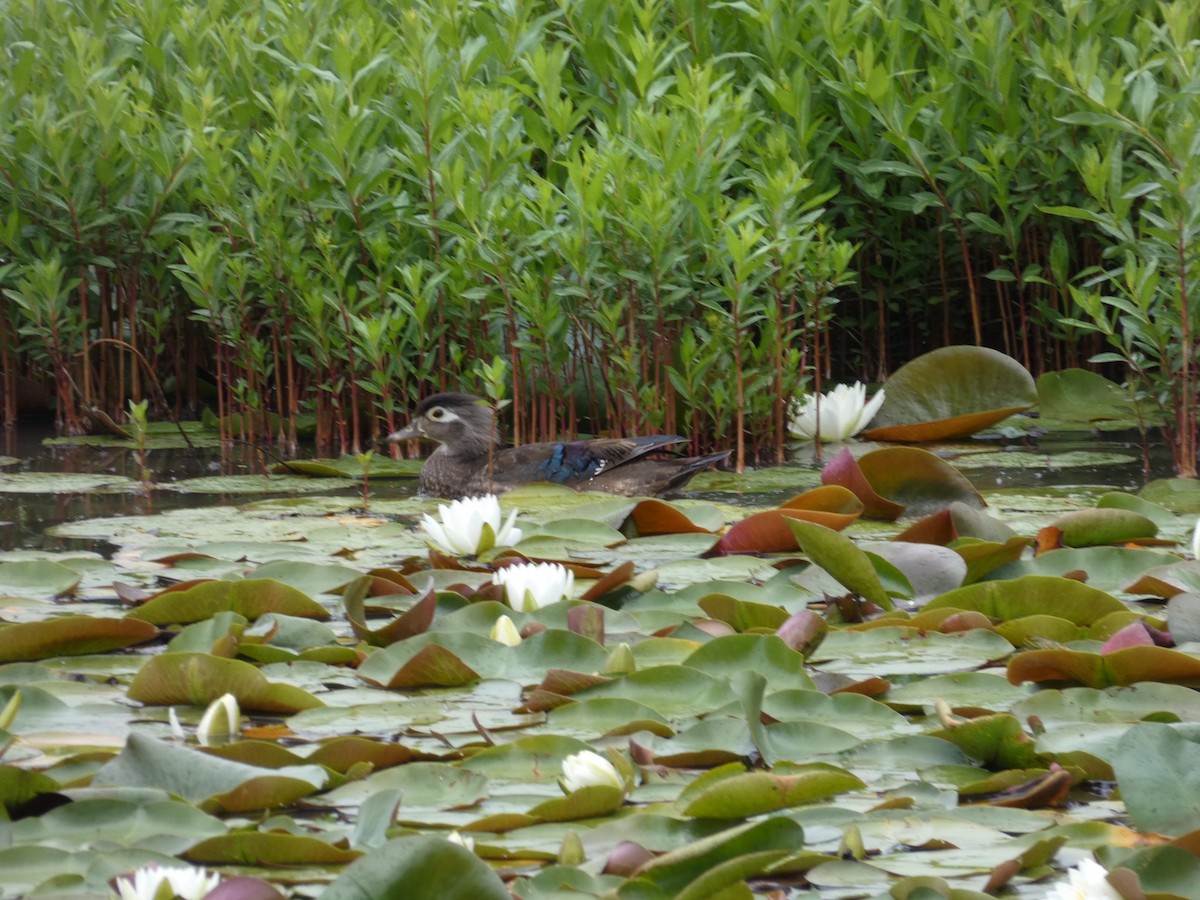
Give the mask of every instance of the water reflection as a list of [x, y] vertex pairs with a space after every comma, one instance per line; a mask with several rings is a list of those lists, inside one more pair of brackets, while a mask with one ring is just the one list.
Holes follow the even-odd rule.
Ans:
[[[1137, 433], [1028, 437], [996, 437], [936, 448], [981, 491], [1036, 486], [1099, 485], [1136, 492], [1148, 479], [1172, 475], [1170, 455], [1165, 447], [1154, 443], [1145, 451]], [[111, 550], [104, 542], [46, 537], [45, 529], [64, 522], [97, 517], [141, 515], [185, 508], [231, 505], [292, 494], [228, 494], [180, 493], [168, 490], [144, 491], [137, 489], [97, 489], [75, 493], [0, 493], [0, 549]], [[18, 430], [0, 427], [5, 455], [19, 461], [0, 468], [0, 474], [16, 472], [70, 473], [120, 476], [138, 481], [141, 469], [136, 452], [129, 448], [44, 444], [54, 434], [50, 426], [24, 426]], [[266, 474], [274, 458], [247, 445], [237, 444], [223, 448], [212, 445], [155, 450], [148, 453], [148, 467], [159, 484], [209, 476]], [[766, 506], [783, 502], [798, 492], [785, 490], [743, 495], [702, 493], [688, 494], [721, 502]], [[381, 499], [410, 496], [415, 490], [415, 479], [376, 479], [371, 482], [371, 497]], [[1058, 465], [1064, 454], [1104, 454], [1097, 463]], [[793, 463], [811, 471], [821, 467], [803, 448], [793, 458]], [[331, 489], [329, 494], [357, 498], [358, 489]], [[988, 452], [987, 465], [975, 465], [970, 456]], [[824, 459], [829, 460], [838, 448], [828, 447]], [[301, 456], [311, 455], [311, 448], [302, 448]]]

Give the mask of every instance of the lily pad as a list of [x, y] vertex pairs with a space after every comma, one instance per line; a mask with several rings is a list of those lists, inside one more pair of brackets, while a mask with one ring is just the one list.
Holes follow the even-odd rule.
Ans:
[[1140, 416], [1136, 403], [1128, 391], [1098, 374], [1088, 370], [1074, 368], [1044, 374], [1037, 380], [1037, 401], [1041, 417], [1057, 421], [1085, 423], [1090, 426], [1099, 423], [1109, 423], [1127, 428], [1137, 428], [1146, 417]]
[[873, 425], [863, 436], [866, 440], [882, 440], [920, 442], [946, 440], [970, 435], [1034, 405], [1038, 395], [1032, 376], [1016, 360], [990, 348], [970, 346], [951, 346], [937, 349], [912, 360], [891, 375], [885, 385], [886, 397]]
[[226, 693], [232, 694], [243, 708], [262, 712], [288, 714], [323, 705], [320, 700], [294, 685], [269, 682], [262, 672], [252, 665], [238, 660], [220, 658], [203, 653], [177, 653], [167, 652], [147, 660], [132, 681], [127, 692], [131, 699], [154, 705], [188, 704], [204, 706]]
[[248, 579], [239, 581], [205, 581], [183, 590], [168, 590], [157, 595], [129, 613], [129, 617], [161, 625], [196, 622], [227, 610], [251, 620], [268, 613], [320, 619], [329, 618], [330, 614], [325, 608], [297, 589], [270, 579]]
[[929, 610], [947, 608], [979, 611], [994, 619], [1006, 620], [1039, 614], [1050, 614], [1081, 625], [1089, 625], [1106, 615], [1128, 609], [1123, 603], [1101, 590], [1071, 579], [1037, 575], [1029, 575], [1014, 580], [981, 582], [948, 592], [931, 601], [925, 608]]
[[64, 616], [37, 622], [0, 626], [0, 662], [44, 659], [59, 656], [74, 656], [105, 652], [149, 641], [160, 633], [151, 623], [128, 620], [82, 616]]

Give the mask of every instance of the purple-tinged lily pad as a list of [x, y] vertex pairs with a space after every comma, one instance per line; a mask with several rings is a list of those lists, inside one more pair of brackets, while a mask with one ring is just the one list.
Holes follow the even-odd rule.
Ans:
[[903, 505], [880, 495], [873, 486], [849, 448], [844, 448], [825, 465], [820, 475], [822, 484], [840, 486], [852, 492], [863, 505], [863, 516], [874, 519], [891, 520], [897, 519], [906, 511]]
[[885, 384], [885, 400], [870, 429], [862, 436], [868, 440], [923, 442], [947, 440], [970, 435], [1034, 405], [1037, 399], [1036, 385], [1027, 370], [1012, 358], [989, 348], [970, 346], [950, 346], [937, 349], [914, 359], [892, 374]]

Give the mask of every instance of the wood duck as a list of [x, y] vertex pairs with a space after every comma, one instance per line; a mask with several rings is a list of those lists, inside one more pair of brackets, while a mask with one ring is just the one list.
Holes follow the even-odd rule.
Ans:
[[658, 435], [640, 437], [535, 443], [509, 448], [500, 446], [493, 410], [485, 401], [466, 393], [438, 393], [420, 402], [409, 425], [387, 437], [391, 442], [425, 438], [440, 443], [422, 466], [419, 482], [421, 491], [453, 499], [489, 492], [501, 492], [531, 482], [554, 482], [580, 490], [595, 490], [630, 496], [658, 494], [681, 487], [698, 472], [728, 457], [730, 450], [699, 457], [681, 457], [663, 449], [685, 441], [683, 437]]

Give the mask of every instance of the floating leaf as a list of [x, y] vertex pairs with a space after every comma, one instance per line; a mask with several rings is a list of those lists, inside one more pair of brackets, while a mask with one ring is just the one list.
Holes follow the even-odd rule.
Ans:
[[1141, 427], [1142, 419], [1129, 392], [1095, 372], [1076, 368], [1044, 373], [1037, 381], [1037, 398], [1041, 417], [1059, 421], [1084, 423], [1111, 422], [1130, 428]]
[[990, 581], [973, 584], [946, 593], [927, 603], [926, 610], [949, 608], [978, 611], [994, 619], [1007, 620], [1038, 614], [1049, 614], [1082, 625], [1090, 625], [1106, 615], [1128, 609], [1120, 601], [1103, 591], [1080, 582], [1051, 576], [1029, 575], [1010, 581]]
[[351, 862], [363, 855], [360, 851], [341, 848], [312, 836], [272, 832], [241, 831], [205, 839], [191, 847], [181, 855], [192, 862], [205, 865], [280, 866], [303, 866], [342, 865]]
[[0, 626], [0, 662], [44, 659], [59, 656], [74, 656], [105, 652], [149, 641], [159, 634], [158, 628], [146, 622], [83, 616], [65, 616], [36, 622]]
[[863, 782], [846, 770], [826, 765], [811, 765], [799, 772], [783, 774], [763, 772], [746, 772], [725, 777], [688, 796], [689, 801], [683, 811], [684, 815], [724, 819], [745, 818], [820, 800], [854, 789], [865, 787]]
[[8, 595], [33, 596], [48, 598], [56, 597], [69, 593], [77, 587], [81, 580], [80, 574], [71, 568], [50, 560], [38, 560], [34, 561], [20, 561], [0, 562], [0, 596]]
[[970, 346], [949, 346], [934, 350], [912, 360], [890, 375], [885, 385], [886, 398], [872, 426], [863, 436], [866, 440], [910, 441], [940, 441], [970, 435], [1033, 405], [1037, 398], [1036, 386], [1028, 371], [1014, 359], [989, 348]]
[[934, 454], [917, 447], [886, 447], [865, 454], [857, 460], [860, 471], [874, 490], [894, 503], [902, 505], [907, 515], [922, 515], [957, 502], [975, 508], [987, 506], [974, 486], [954, 467]]
[[292, 616], [321, 619], [329, 618], [330, 614], [324, 607], [297, 589], [270, 579], [249, 579], [238, 581], [205, 581], [183, 590], [168, 590], [160, 593], [143, 605], [128, 613], [129, 617], [161, 625], [196, 622], [226, 610], [232, 611], [252, 621], [267, 613], [279, 613]]
[[174, 793], [210, 812], [238, 813], [286, 805], [321, 788], [328, 777], [320, 766], [302, 766], [275, 770], [265, 769], [216, 758], [192, 749], [177, 747], [134, 732], [130, 734], [127, 745], [119, 754], [96, 771], [93, 781], [94, 786], [155, 787]]
[[1147, 681], [1173, 682], [1200, 686], [1200, 658], [1162, 647], [1136, 646], [1104, 654], [1064, 649], [1029, 650], [1017, 654], [1008, 662], [1008, 679], [1015, 684], [1030, 681], [1037, 683], [1058, 681], [1079, 683], [1090, 687], [1101, 688]]
[[1061, 534], [1060, 544], [1069, 547], [1083, 547], [1122, 543], [1155, 536], [1159, 528], [1153, 521], [1139, 513], [1123, 509], [1107, 508], [1103, 509], [1077, 510], [1067, 513], [1053, 520], [1048, 527], [1058, 530]]
[[899, 518], [904, 512], [904, 506], [878, 494], [856, 459], [848, 448], [844, 448], [827, 463], [821, 472], [821, 481], [826, 485], [841, 486], [852, 492], [863, 505], [863, 515], [869, 518], [892, 520]]
[[1200, 745], [1186, 739], [1168, 724], [1144, 723], [1131, 727], [1119, 741], [1113, 760], [1113, 767], [1129, 816], [1140, 829], [1171, 835], [1200, 830]]
[[386, 897], [403, 897], [407, 900], [448, 900], [448, 886], [453, 885], [453, 896], [473, 900], [511, 900], [502, 880], [474, 853], [443, 838], [430, 836], [416, 836], [397, 839], [373, 850], [349, 866], [321, 895], [324, 900], [379, 900]]
[[204, 706], [226, 693], [232, 694], [243, 709], [269, 713], [289, 714], [323, 705], [321, 701], [307, 692], [290, 684], [272, 683], [253, 665], [238, 660], [222, 658], [203, 653], [182, 653], [168, 652], [148, 659], [131, 682], [127, 693], [130, 699], [153, 705], [186, 704]]
[[821, 525], [798, 521], [789, 521], [789, 525], [796, 537], [797, 541], [811, 560], [848, 589], [886, 610], [894, 608], [892, 602], [868, 556], [850, 539]]

